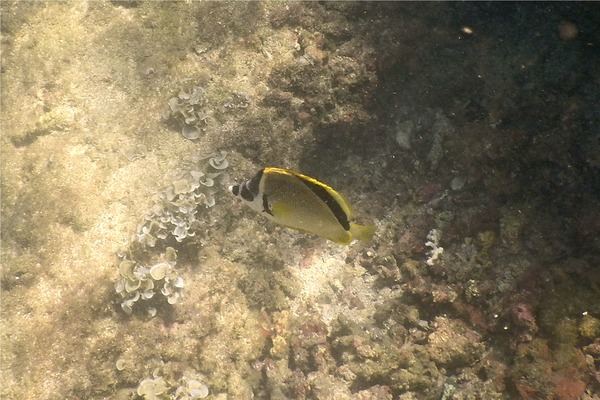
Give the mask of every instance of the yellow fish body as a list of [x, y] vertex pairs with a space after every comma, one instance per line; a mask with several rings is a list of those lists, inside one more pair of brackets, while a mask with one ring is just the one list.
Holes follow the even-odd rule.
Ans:
[[272, 221], [293, 229], [318, 235], [340, 244], [348, 244], [355, 239], [366, 241], [371, 239], [375, 230], [374, 226], [359, 225], [352, 222], [354, 214], [348, 202], [337, 192], [329, 186], [313, 178], [285, 169], [268, 167], [261, 170], [251, 179], [239, 184], [230, 187], [231, 192], [245, 202], [253, 209]]

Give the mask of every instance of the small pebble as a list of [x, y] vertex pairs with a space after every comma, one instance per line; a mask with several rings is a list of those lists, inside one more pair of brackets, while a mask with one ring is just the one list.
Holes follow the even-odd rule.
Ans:
[[455, 191], [461, 190], [464, 187], [465, 183], [465, 179], [462, 177], [455, 177], [451, 180], [450, 185], [451, 189]]

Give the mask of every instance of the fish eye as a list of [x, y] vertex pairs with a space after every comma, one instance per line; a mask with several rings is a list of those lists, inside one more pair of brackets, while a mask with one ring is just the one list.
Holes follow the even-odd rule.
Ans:
[[236, 196], [238, 196], [239, 192], [239, 185], [232, 185], [227, 188]]

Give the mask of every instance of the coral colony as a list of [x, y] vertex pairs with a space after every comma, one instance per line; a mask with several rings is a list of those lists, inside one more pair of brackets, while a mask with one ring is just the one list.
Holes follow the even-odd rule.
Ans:
[[431, 266], [435, 264], [435, 263], [439, 258], [442, 254], [444, 250], [443, 248], [439, 246], [439, 242], [441, 238], [441, 231], [437, 229], [432, 229], [427, 236], [428, 241], [424, 244], [432, 249], [428, 253], [427, 265]]
[[[214, 195], [216, 191], [215, 185], [223, 183], [229, 178], [225, 170], [228, 166], [227, 153], [222, 151], [209, 156], [192, 158], [192, 167], [182, 174], [169, 186], [158, 194], [155, 203], [138, 227], [137, 232], [133, 237], [131, 246], [145, 249], [156, 246], [157, 241], [172, 237], [178, 242], [195, 235], [202, 222], [198, 219], [198, 207], [204, 205], [207, 209], [215, 204]], [[140, 300], [148, 300], [159, 294], [167, 298], [168, 304], [175, 304], [181, 296], [184, 286], [184, 282], [175, 269], [177, 255], [173, 247], [168, 247], [157, 263], [149, 266], [124, 256], [119, 266], [119, 277], [115, 285], [116, 292], [122, 297], [121, 307], [128, 314], [132, 313], [134, 304]], [[156, 310], [152, 308], [148, 310], [151, 317], [156, 314]]]
[[206, 131], [208, 114], [206, 109], [207, 101], [205, 94], [205, 90], [200, 86], [196, 86], [192, 88], [191, 92], [187, 92], [183, 90], [175, 97], [171, 98], [168, 103], [170, 107], [163, 114], [163, 119], [178, 121], [181, 127], [183, 136], [188, 139], [198, 139], [202, 133]]
[[[173, 239], [178, 243], [193, 236], [202, 224], [198, 214], [201, 207], [210, 208], [215, 204], [214, 196], [219, 185], [226, 183], [228, 176], [226, 170], [229, 164], [226, 151], [223, 151], [205, 156], [196, 156], [191, 159], [191, 165], [168, 186], [156, 196], [154, 203], [141, 222], [132, 238], [128, 251], [121, 254], [121, 261], [118, 268], [119, 276], [114, 288], [121, 298], [121, 307], [126, 314], [131, 314], [136, 303], [141, 300], [149, 300], [159, 295], [164, 296], [169, 304], [176, 304], [182, 295], [185, 284], [183, 279], [176, 270], [177, 251], [172, 247], [167, 247], [155, 263], [136, 261], [137, 255], [144, 259], [149, 248], [153, 248], [161, 241]], [[170, 399], [185, 400], [202, 399], [209, 395], [209, 388], [194, 371], [188, 371], [177, 381], [161, 376], [156, 370], [153, 376], [142, 380], [137, 389], [137, 395], [149, 400]], [[169, 100], [169, 111], [164, 114], [165, 119], [173, 118], [182, 122], [182, 135], [188, 139], [197, 139], [206, 129], [208, 115], [204, 109], [207, 103], [202, 86], [195, 86], [190, 93], [183, 91]], [[247, 107], [249, 103], [248, 97], [242, 94], [234, 93], [223, 106], [228, 110]], [[150, 306], [147, 310], [149, 317], [154, 317], [158, 311]], [[119, 370], [125, 368], [125, 360], [119, 359], [116, 365]]]
[[[195, 86], [189, 91], [181, 90], [178, 95], [169, 99], [168, 103], [168, 107], [163, 113], [163, 120], [175, 123], [181, 131], [182, 135], [186, 138], [192, 140], [198, 139], [207, 129], [209, 122], [209, 104], [204, 87], [199, 86]], [[250, 96], [244, 93], [234, 91], [225, 101], [222, 105], [221, 111], [226, 112], [231, 112], [240, 109], [246, 109], [250, 104]]]
[[223, 104], [224, 111], [232, 111], [238, 109], [244, 109], [248, 107], [250, 103], [250, 98], [247, 94], [240, 92], [233, 92], [230, 97], [229, 96]]
[[137, 394], [147, 400], [171, 399], [180, 400], [192, 400], [206, 398], [209, 394], [209, 390], [207, 386], [194, 371], [187, 370], [178, 381], [166, 379], [157, 372], [156, 370], [152, 377], [148, 377], [141, 381], [137, 389]]
[[[168, 247], [164, 256], [164, 260], [152, 266], [148, 267], [131, 260], [123, 260], [119, 266], [119, 278], [115, 286], [116, 292], [121, 296], [123, 300], [121, 304], [122, 309], [128, 314], [132, 313], [133, 305], [139, 300], [150, 300], [157, 292], [166, 297], [169, 304], [175, 304], [182, 293], [184, 286], [183, 280], [177, 273], [174, 268], [176, 264], [176, 253], [173, 248]], [[152, 316], [156, 313], [156, 309], [150, 309], [148, 313]]]
[[133, 240], [138, 242], [144, 246], [154, 247], [157, 239], [165, 239], [169, 235], [173, 235], [179, 243], [188, 236], [193, 236], [195, 231], [200, 222], [197, 218], [197, 210], [198, 206], [212, 207], [215, 203], [214, 195], [216, 191], [216, 185], [223, 183], [229, 178], [225, 170], [228, 166], [225, 151], [206, 157], [196, 157], [193, 161], [192, 168], [183, 174], [168, 187], [159, 194], [155, 204], [147, 214], [145, 219], [138, 227], [136, 236]]

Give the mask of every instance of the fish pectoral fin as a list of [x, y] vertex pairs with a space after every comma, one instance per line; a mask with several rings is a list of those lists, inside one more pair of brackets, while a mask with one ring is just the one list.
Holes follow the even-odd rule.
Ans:
[[357, 239], [363, 242], [369, 242], [373, 237], [376, 229], [376, 225], [361, 225], [353, 223], [350, 223], [350, 233], [352, 234], [352, 238]]
[[281, 202], [276, 202], [271, 205], [271, 207], [272, 215], [277, 218], [281, 218], [286, 219], [289, 215], [292, 210], [292, 208], [285, 203], [280, 201]]

